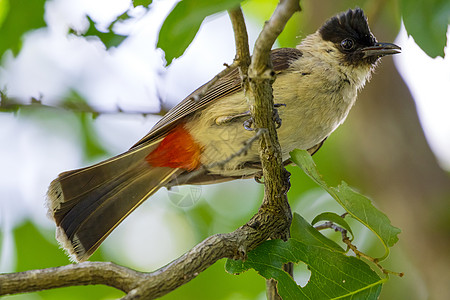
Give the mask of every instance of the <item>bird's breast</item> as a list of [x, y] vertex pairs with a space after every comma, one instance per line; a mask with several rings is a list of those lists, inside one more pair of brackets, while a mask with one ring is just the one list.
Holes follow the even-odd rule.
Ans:
[[[288, 157], [290, 151], [296, 148], [303, 149], [308, 149], [318, 144], [331, 134], [345, 119], [356, 98], [356, 87], [339, 77], [332, 74], [310, 72], [307, 76], [302, 73], [287, 74], [278, 78], [274, 85], [275, 102], [285, 103], [286, 107], [279, 107], [279, 114], [282, 120], [282, 125], [278, 131], [278, 135], [283, 152], [283, 156]], [[290, 93], [283, 92], [290, 89]]]

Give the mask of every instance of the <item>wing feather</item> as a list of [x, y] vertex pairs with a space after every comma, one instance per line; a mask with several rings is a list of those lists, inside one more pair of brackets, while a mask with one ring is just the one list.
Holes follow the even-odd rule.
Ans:
[[[150, 132], [135, 144], [131, 147], [134, 148], [164, 136], [172, 127], [176, 126], [181, 119], [201, 109], [206, 106], [235, 93], [242, 91], [242, 81], [237, 67], [229, 68], [229, 72], [224, 76], [220, 78], [210, 87], [206, 91], [202, 91], [209, 82], [204, 84], [193, 92], [172, 109], [152, 128]], [[278, 74], [286, 70], [290, 67], [292, 61], [298, 59], [303, 55], [300, 50], [293, 48], [280, 48], [271, 51], [271, 57], [274, 71]], [[203, 92], [203, 96], [197, 101], [192, 99], [197, 97]]]

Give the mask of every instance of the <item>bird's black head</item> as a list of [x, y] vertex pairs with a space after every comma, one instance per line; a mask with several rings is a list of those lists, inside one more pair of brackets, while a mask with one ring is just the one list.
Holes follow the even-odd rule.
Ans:
[[349, 63], [354, 64], [366, 63], [373, 64], [381, 57], [386, 55], [400, 53], [401, 48], [396, 45], [388, 43], [379, 43], [371, 32], [365, 15], [362, 9], [358, 8], [353, 10], [351, 9], [331, 18], [318, 30], [324, 40], [333, 42], [339, 51], [344, 54], [344, 60]]

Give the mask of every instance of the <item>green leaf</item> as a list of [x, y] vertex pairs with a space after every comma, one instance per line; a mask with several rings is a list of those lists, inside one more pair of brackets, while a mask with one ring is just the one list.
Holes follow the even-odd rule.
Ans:
[[9, 0], [0, 0], [0, 29], [8, 13], [9, 9]]
[[[85, 32], [82, 36], [88, 37], [91, 36], [95, 36], [99, 38], [105, 46], [108, 49], [112, 47], [116, 47], [120, 45], [127, 37], [126, 35], [121, 35], [117, 34], [112, 31], [111, 26], [110, 27], [107, 32], [102, 32], [98, 30], [95, 26], [95, 22], [88, 16], [87, 16], [89, 23], [89, 27], [86, 33]], [[119, 16], [117, 20], [118, 20], [124, 16], [124, 15], [120, 16]]]
[[133, 6], [136, 7], [141, 5], [145, 7], [148, 7], [152, 2], [152, 0], [133, 0], [132, 3], [133, 1]]
[[448, 26], [450, 23], [450, 1], [446, 0], [430, 0], [426, 1], [422, 0], [402, 0], [400, 5], [402, 15], [406, 30], [414, 39], [417, 44], [431, 57], [441, 56], [444, 57], [444, 48], [446, 44], [446, 34]]
[[389, 247], [392, 247], [398, 240], [397, 236], [401, 231], [397, 228], [392, 226], [390, 221], [386, 215], [374, 207], [369, 199], [353, 190], [343, 181], [338, 187], [331, 187], [322, 179], [312, 158], [307, 151], [296, 149], [290, 153], [292, 161], [297, 165], [318, 184], [328, 192], [351, 216], [360, 222], [373, 232], [381, 241], [385, 249], [385, 253], [379, 260], [386, 258], [389, 254]]
[[325, 212], [316, 216], [310, 224], [314, 225], [318, 222], [323, 221], [330, 221], [334, 223], [347, 230], [352, 236], [352, 241], [354, 236], [351, 228], [344, 218], [337, 214], [333, 212]]
[[228, 1], [216, 0], [185, 0], [179, 2], [168, 16], [162, 26], [159, 35], [157, 46], [162, 49], [165, 53], [167, 64], [171, 63], [173, 59], [181, 56], [193, 40], [203, 21], [207, 16], [229, 9], [235, 8], [242, 0], [232, 0]]
[[[279, 240], [271, 240], [265, 242], [249, 253], [246, 261], [236, 260], [238, 261], [228, 260], [226, 264], [227, 271], [234, 274], [240, 273], [252, 268], [267, 279], [272, 278], [278, 280], [278, 292], [283, 300], [295, 299], [341, 299], [345, 298], [358, 299], [377, 299], [381, 291], [382, 284], [388, 279], [382, 279], [365, 263], [359, 259], [347, 256], [339, 251], [335, 251], [329, 248], [315, 245], [308, 245], [295, 239], [291, 239], [286, 242]], [[298, 286], [292, 278], [282, 269], [282, 265], [288, 262], [304, 262], [311, 271], [311, 277], [305, 287]]]
[[317, 230], [308, 223], [303, 217], [296, 213], [294, 214], [290, 230], [291, 234], [291, 238], [295, 239], [304, 243], [308, 245], [328, 248], [332, 250], [344, 253], [344, 249], [341, 248], [338, 244], [324, 236]]
[[28, 31], [47, 26], [44, 20], [45, 0], [13, 0], [7, 1], [3, 0], [0, 6], [2, 12], [0, 15], [3, 15], [3, 21], [0, 20], [0, 56], [1, 58], [6, 50], [11, 49], [16, 56], [22, 47], [22, 37]]

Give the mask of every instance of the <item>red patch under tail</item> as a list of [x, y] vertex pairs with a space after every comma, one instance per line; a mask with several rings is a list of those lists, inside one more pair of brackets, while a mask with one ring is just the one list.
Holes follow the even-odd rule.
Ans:
[[184, 124], [180, 124], [173, 129], [161, 142], [155, 150], [154, 150], [146, 157], [146, 161], [154, 167], [161, 167], [180, 168], [189, 171], [197, 169], [200, 165], [201, 146], [196, 143], [188, 131], [185, 129]]

